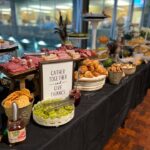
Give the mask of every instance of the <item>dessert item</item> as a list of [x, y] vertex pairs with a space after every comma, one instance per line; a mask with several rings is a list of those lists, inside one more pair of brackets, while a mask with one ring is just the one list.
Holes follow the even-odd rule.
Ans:
[[110, 67], [108, 69], [109, 72], [114, 72], [115, 73], [119, 72], [123, 72], [122, 68], [122, 64], [115, 64], [117, 63], [114, 64]]
[[105, 83], [106, 75], [108, 75], [108, 73], [106, 69], [101, 65], [100, 65], [98, 60], [95, 60], [87, 59], [81, 62], [81, 65], [78, 70], [79, 71], [75, 71], [74, 75], [74, 79], [76, 80], [75, 84], [75, 88], [76, 88], [83, 91], [92, 91], [101, 89]]
[[76, 79], [77, 81], [79, 77], [79, 79], [82, 78], [90, 78], [97, 77], [101, 75], [108, 75], [108, 73], [106, 69], [101, 65], [100, 65], [98, 60], [93, 60], [87, 59], [83, 61], [82, 61], [81, 65], [82, 64], [79, 68], [77, 73], [77, 70], [74, 74], [75, 81]]
[[80, 65], [79, 71], [82, 75], [83, 74], [88, 71], [88, 67], [86, 65], [82, 65], [81, 67]]
[[74, 115], [75, 108], [74, 105], [74, 101], [68, 100], [55, 99], [53, 100], [47, 100], [39, 102], [38, 103], [34, 105], [33, 110], [33, 117], [34, 121], [41, 125], [48, 126], [56, 126], [56, 127], [64, 124], [68, 122], [72, 119], [73, 119]]

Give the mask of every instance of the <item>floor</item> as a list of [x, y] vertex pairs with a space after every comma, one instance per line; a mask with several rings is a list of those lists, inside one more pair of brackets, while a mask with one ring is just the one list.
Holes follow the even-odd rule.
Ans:
[[112, 137], [108, 142], [104, 148], [104, 150], [150, 150], [150, 89], [144, 99], [144, 101], [133, 110], [130, 112], [125, 122], [124, 128], [120, 128], [114, 133]]

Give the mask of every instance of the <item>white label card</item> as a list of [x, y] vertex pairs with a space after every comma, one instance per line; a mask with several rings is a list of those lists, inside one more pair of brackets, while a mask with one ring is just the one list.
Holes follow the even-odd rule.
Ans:
[[42, 99], [45, 100], [59, 98], [63, 99], [69, 96], [70, 91], [72, 90], [73, 76], [73, 61], [67, 61], [63, 62], [58, 62], [46, 64], [42, 64], [41, 68], [42, 70], [42, 90]]

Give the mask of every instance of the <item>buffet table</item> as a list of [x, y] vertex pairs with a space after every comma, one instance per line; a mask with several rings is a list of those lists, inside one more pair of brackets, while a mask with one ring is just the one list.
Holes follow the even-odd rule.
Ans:
[[150, 86], [150, 63], [146, 64], [138, 67], [137, 72], [133, 75], [124, 78], [120, 84], [118, 85], [105, 84], [104, 88], [98, 91], [94, 92], [87, 92], [83, 93], [80, 104], [76, 109], [76, 114], [74, 119], [69, 123], [65, 125], [58, 128], [48, 128], [40, 126], [36, 124], [31, 120], [30, 124], [28, 125], [27, 132], [27, 137], [26, 141], [11, 148], [7, 145], [3, 143], [0, 143], [0, 149], [3, 150], [13, 149], [14, 150], [34, 150], [32, 149], [39, 150], [100, 150], [103, 146], [108, 140], [114, 131], [122, 124], [128, 113], [129, 109], [133, 108], [140, 103], [145, 95], [147, 90]]

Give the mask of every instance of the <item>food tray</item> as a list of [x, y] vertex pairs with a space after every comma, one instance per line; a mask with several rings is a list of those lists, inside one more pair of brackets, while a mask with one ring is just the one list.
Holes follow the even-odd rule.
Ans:
[[36, 68], [30, 69], [27, 70], [23, 72], [13, 73], [9, 72], [6, 70], [1, 66], [0, 67], [0, 71], [9, 77], [13, 78], [25, 76], [35, 73], [37, 70]]

